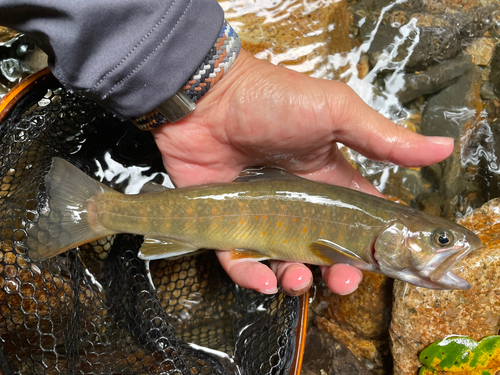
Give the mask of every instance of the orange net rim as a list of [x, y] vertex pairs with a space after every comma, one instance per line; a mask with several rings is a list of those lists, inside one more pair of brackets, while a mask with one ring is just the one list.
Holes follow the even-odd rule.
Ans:
[[291, 367], [288, 375], [300, 375], [302, 366], [304, 351], [306, 342], [307, 326], [309, 303], [309, 289], [306, 293], [300, 296], [300, 303], [299, 320], [297, 324], [296, 331], [296, 342], [295, 353]]
[[50, 68], [45, 68], [23, 79], [10, 90], [8, 92], [0, 101], [0, 121], [2, 121], [16, 103], [36, 84], [38, 79], [42, 77], [46, 76], [50, 74]]

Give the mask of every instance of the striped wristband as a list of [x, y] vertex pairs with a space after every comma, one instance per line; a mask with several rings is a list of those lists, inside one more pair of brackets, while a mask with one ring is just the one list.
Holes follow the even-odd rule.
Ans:
[[[194, 104], [206, 94], [223, 76], [228, 71], [238, 55], [241, 45], [240, 39], [237, 34], [225, 20], [218, 38], [200, 66], [178, 93], [174, 96], [176, 100], [192, 102], [187, 104], [190, 109], [185, 113], [186, 115], [194, 109]], [[131, 120], [133, 123], [142, 130], [150, 130], [168, 122], [173, 122], [183, 117], [179, 117], [174, 120], [169, 121], [166, 117], [161, 105], [149, 113]], [[171, 106], [173, 98], [169, 98], [164, 104], [170, 101], [169, 106]]]

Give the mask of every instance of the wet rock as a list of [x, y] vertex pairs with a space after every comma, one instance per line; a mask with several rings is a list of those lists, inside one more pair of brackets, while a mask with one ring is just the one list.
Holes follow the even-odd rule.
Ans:
[[472, 60], [475, 65], [479, 65], [486, 66], [488, 65], [492, 57], [494, 48], [496, 44], [494, 39], [490, 38], [479, 38], [474, 40], [471, 44], [466, 47], [466, 53], [472, 56]]
[[390, 353], [388, 340], [370, 340], [364, 339], [355, 333], [347, 329], [343, 328], [335, 322], [319, 316], [314, 320], [314, 324], [322, 331], [333, 337], [344, 345], [353, 353], [355, 357], [363, 363], [368, 369], [372, 370], [374, 374], [381, 375], [390, 374]]
[[486, 100], [490, 100], [494, 98], [495, 96], [494, 89], [494, 85], [491, 83], [487, 82], [481, 86], [480, 94], [482, 98]]
[[[453, 137], [456, 141], [464, 131], [465, 125], [476, 115], [475, 106], [476, 100], [471, 99], [471, 95], [474, 95], [474, 90], [480, 79], [480, 74], [475, 67], [469, 70], [466, 74], [462, 75], [458, 81], [454, 84], [449, 86], [429, 99], [427, 105], [424, 110], [422, 116], [421, 130], [422, 134], [430, 136], [446, 136]], [[479, 94], [479, 85], [477, 90]]]
[[473, 67], [472, 58], [468, 55], [461, 55], [453, 59], [448, 60], [421, 72], [415, 73], [409, 73], [405, 75], [405, 87], [397, 94], [402, 104], [413, 100], [422, 95], [434, 93], [442, 89], [447, 87]]
[[[397, 28], [393, 27], [389, 25], [380, 25], [376, 32], [374, 37], [367, 52], [371, 66], [375, 66], [383, 53], [390, 45], [394, 41], [396, 37], [400, 37], [402, 36]], [[362, 26], [362, 37], [366, 39], [371, 31], [372, 33], [371, 26], [367, 25], [365, 26], [366, 30]]]
[[362, 338], [367, 339], [381, 339], [387, 336], [388, 325], [390, 318], [393, 280], [383, 275], [370, 272], [364, 272], [362, 282], [356, 291], [348, 295], [343, 296], [329, 292], [325, 299], [328, 304], [328, 309], [325, 318], [336, 321], [340, 325], [354, 332]]
[[455, 57], [459, 52], [461, 47], [457, 30], [453, 28], [435, 27], [419, 27], [419, 41], [412, 52], [406, 67], [407, 71], [424, 70], [440, 61], [445, 60]]
[[301, 374], [304, 375], [372, 375], [372, 372], [367, 369], [364, 364], [357, 359], [345, 345], [315, 327], [311, 327], [307, 333], [306, 344], [304, 352]]
[[[452, 58], [458, 54], [461, 48], [458, 31], [452, 27], [420, 26], [411, 30], [405, 40], [399, 47], [395, 61], [402, 61], [407, 58], [406, 67], [406, 71], [413, 71], [426, 69], [440, 61]], [[385, 24], [380, 25], [367, 53], [369, 55], [371, 65], [375, 66], [380, 57], [397, 39], [403, 38], [399, 26], [399, 22], [395, 22], [396, 27]], [[413, 46], [413, 42], [418, 36], [418, 43]]]
[[472, 289], [465, 291], [440, 291], [421, 288], [395, 280], [394, 289], [394, 302], [390, 329], [391, 345], [394, 362], [394, 375], [405, 375], [416, 374], [421, 365], [418, 359], [419, 352], [432, 343], [450, 335], [466, 335], [477, 341], [487, 336], [497, 334], [500, 327], [500, 316], [498, 309], [500, 302], [500, 199], [494, 199], [464, 218], [459, 223], [476, 232], [480, 237], [485, 247], [474, 252], [454, 267], [453, 272], [471, 283]]
[[490, 64], [491, 66], [491, 70], [489, 76], [489, 82], [493, 84], [494, 86], [494, 91], [496, 95], [500, 98], [500, 44], [499, 44], [494, 48], [492, 59]]
[[[478, 186], [478, 193], [476, 199], [482, 203], [486, 202], [493, 198], [500, 197], [500, 167], [499, 163], [500, 157], [500, 120], [495, 117], [490, 122], [484, 121], [480, 127], [472, 134], [468, 147], [464, 150], [462, 160], [464, 164], [470, 167], [475, 167], [477, 172], [474, 177]], [[492, 105], [496, 102], [492, 100]]]
[[499, 14], [498, 10], [499, 6], [498, 2], [483, 6], [478, 6], [460, 14], [462, 19], [456, 23], [460, 25], [460, 29], [459, 31], [462, 36], [466, 38], [478, 38], [482, 37], [495, 26]]

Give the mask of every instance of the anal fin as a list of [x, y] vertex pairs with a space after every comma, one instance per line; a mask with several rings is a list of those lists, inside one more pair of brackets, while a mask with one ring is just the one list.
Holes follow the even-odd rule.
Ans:
[[140, 259], [147, 260], [152, 260], [176, 257], [182, 256], [186, 254], [195, 252], [199, 250], [199, 248], [193, 245], [171, 240], [167, 239], [149, 238], [145, 238], [143, 243], [139, 251], [138, 256]]
[[242, 260], [246, 259], [260, 261], [266, 260], [270, 259], [270, 257], [258, 251], [253, 250], [241, 249], [233, 249], [235, 250], [231, 250], [231, 259], [236, 260]]
[[317, 240], [319, 241], [309, 243], [309, 250], [316, 256], [328, 264], [340, 263], [347, 264], [362, 270], [373, 271], [377, 269], [376, 265], [367, 262], [357, 254], [339, 245], [327, 240]]

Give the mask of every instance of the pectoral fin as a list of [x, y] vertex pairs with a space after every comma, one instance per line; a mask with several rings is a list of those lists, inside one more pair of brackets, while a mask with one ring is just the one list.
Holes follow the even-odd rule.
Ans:
[[190, 244], [174, 241], [166, 239], [161, 239], [145, 238], [145, 239], [139, 251], [138, 256], [140, 259], [147, 260], [153, 260], [167, 258], [177, 257], [182, 256], [186, 254], [196, 252], [199, 248]]
[[357, 254], [339, 245], [327, 240], [319, 240], [309, 244], [309, 251], [316, 256], [328, 264], [341, 263], [350, 265], [362, 270], [373, 271], [377, 268], [376, 266], [367, 262]]
[[236, 260], [250, 259], [252, 260], [261, 261], [270, 259], [270, 257], [264, 254], [254, 250], [240, 249], [234, 249], [236, 250], [231, 250], [231, 259]]

